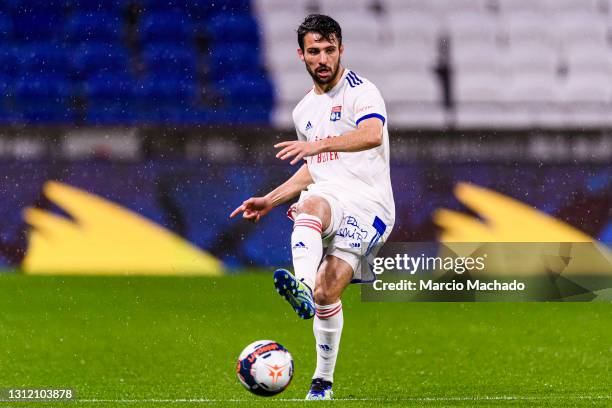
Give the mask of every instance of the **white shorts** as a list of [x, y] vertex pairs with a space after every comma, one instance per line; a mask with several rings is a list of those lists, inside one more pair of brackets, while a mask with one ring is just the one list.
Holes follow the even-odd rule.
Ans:
[[320, 188], [315, 184], [311, 184], [308, 189], [302, 192], [297, 203], [290, 208], [288, 215], [293, 220], [292, 212], [298, 204], [308, 198], [314, 196], [321, 197], [327, 201], [331, 209], [331, 222], [322, 235], [323, 245], [326, 250], [325, 255], [333, 255], [347, 262], [353, 268], [353, 283], [364, 283], [373, 281], [375, 277], [370, 267], [376, 254], [391, 232], [393, 225], [388, 225], [376, 214], [377, 210], [370, 208], [366, 205], [353, 203], [338, 197], [338, 193], [329, 188]]

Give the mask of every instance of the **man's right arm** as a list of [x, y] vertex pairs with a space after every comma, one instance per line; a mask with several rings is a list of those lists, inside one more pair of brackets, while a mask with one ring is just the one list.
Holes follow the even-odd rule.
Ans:
[[265, 197], [271, 200], [272, 207], [275, 207], [290, 200], [301, 193], [301, 191], [305, 190], [307, 186], [313, 183], [313, 180], [311, 176], [306, 163], [304, 163], [294, 175], [275, 189], [266, 195]]
[[311, 175], [305, 162], [294, 175], [282, 184], [266, 195], [262, 197], [252, 197], [243, 202], [239, 207], [234, 210], [230, 216], [232, 218], [242, 212], [244, 219], [255, 222], [259, 221], [260, 218], [264, 216], [275, 207], [290, 200], [296, 196], [309, 185], [313, 183]]

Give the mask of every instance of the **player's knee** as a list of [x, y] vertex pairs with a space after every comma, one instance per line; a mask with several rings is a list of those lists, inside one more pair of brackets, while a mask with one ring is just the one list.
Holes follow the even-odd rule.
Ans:
[[321, 285], [316, 287], [313, 296], [316, 304], [321, 305], [326, 305], [335, 303], [338, 299], [338, 295], [328, 288]]
[[311, 197], [299, 203], [296, 209], [297, 214], [306, 214], [318, 217], [322, 222], [325, 229], [329, 224], [331, 216], [331, 210], [328, 203], [324, 199], [316, 197]]

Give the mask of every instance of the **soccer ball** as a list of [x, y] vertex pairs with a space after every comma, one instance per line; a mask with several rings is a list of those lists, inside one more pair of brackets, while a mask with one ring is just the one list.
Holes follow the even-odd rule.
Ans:
[[291, 355], [283, 346], [276, 342], [269, 340], [259, 340], [250, 344], [243, 350], [238, 359], [236, 368], [237, 376], [240, 381], [246, 389], [255, 394], [261, 396], [273, 396], [283, 391], [290, 384], [293, 374], [293, 360]]

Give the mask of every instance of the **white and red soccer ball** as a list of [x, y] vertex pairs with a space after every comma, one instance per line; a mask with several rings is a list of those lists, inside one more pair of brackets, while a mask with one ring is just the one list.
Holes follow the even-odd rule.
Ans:
[[256, 395], [263, 396], [273, 396], [283, 391], [291, 382], [293, 375], [293, 360], [291, 355], [283, 346], [276, 342], [269, 340], [260, 340], [250, 344], [243, 350], [238, 359], [236, 370], [238, 378], [245, 388]]

